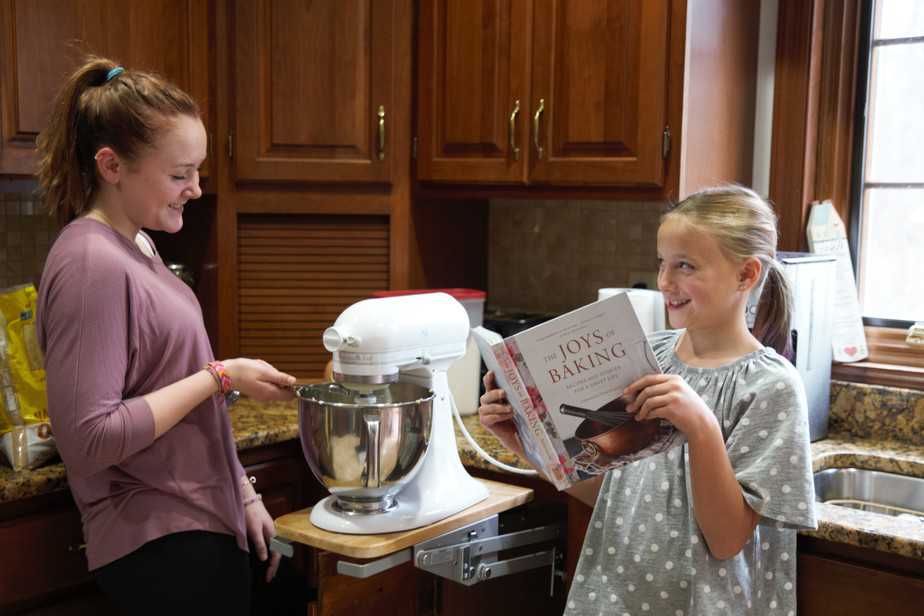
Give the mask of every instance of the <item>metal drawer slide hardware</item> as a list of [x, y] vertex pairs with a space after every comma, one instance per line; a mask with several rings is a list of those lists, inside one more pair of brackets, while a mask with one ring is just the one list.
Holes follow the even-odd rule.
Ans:
[[480, 521], [376, 560], [361, 564], [343, 561], [337, 562], [337, 573], [359, 578], [366, 578], [403, 563], [412, 560], [418, 568], [464, 585], [470, 586], [482, 581], [547, 566], [552, 568], [550, 595], [554, 584], [557, 551], [554, 547], [546, 550], [500, 561], [495, 560], [498, 552], [502, 550], [555, 540], [559, 537], [560, 529], [559, 525], [550, 525], [499, 535], [498, 515], [494, 515]]

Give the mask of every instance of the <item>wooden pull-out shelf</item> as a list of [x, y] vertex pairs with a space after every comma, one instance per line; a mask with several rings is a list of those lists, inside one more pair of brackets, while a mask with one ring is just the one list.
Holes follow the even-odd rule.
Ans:
[[383, 534], [362, 535], [335, 533], [318, 528], [311, 523], [309, 515], [311, 508], [301, 510], [284, 515], [276, 520], [276, 531], [280, 538], [354, 558], [367, 559], [382, 557], [520, 505], [532, 500], [535, 492], [531, 489], [482, 479], [477, 479], [489, 489], [488, 498], [452, 516], [430, 525], [407, 531]]

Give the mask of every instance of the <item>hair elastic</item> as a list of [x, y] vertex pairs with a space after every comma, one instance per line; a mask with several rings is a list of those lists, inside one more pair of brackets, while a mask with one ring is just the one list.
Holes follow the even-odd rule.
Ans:
[[106, 78], [106, 82], [112, 81], [111, 80], [124, 72], [124, 68], [122, 66], [118, 66], [108, 71]]

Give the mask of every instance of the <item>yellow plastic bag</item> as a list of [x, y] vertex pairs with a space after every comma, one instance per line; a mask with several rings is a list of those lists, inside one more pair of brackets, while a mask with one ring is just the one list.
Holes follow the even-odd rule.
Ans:
[[29, 284], [0, 290], [0, 446], [11, 466], [16, 470], [35, 468], [54, 456], [56, 451], [48, 420], [45, 374], [35, 331], [35, 307], [37, 294], [34, 286]]

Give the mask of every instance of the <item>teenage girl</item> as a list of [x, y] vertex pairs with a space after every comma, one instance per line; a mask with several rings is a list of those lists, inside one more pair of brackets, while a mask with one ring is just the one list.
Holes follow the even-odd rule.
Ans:
[[[665, 298], [671, 329], [648, 337], [664, 374], [645, 376], [622, 392], [631, 400], [628, 409], [638, 421], [665, 419], [686, 435], [686, 444], [578, 484], [568, 492], [594, 507], [566, 606], [566, 614], [665, 614], [673, 616], [759, 614], [793, 616], [796, 610], [796, 529], [815, 527], [806, 399], [798, 373], [784, 356], [790, 352], [790, 293], [776, 257], [777, 229], [772, 207], [750, 189], [726, 185], [691, 195], [663, 216], [658, 233], [659, 287]], [[523, 456], [505, 396], [489, 373], [479, 409], [481, 422], [513, 451]], [[747, 328], [745, 310], [750, 292], [762, 288], [754, 331]]]
[[66, 224], [52, 247], [41, 279], [37, 312], [46, 368], [49, 413], [72, 493], [82, 517], [88, 565], [100, 586], [126, 614], [196, 613], [249, 614], [250, 605], [249, 538], [260, 560], [267, 561], [266, 581], [272, 578], [280, 556], [266, 550], [275, 526], [238, 460], [223, 394], [234, 388], [259, 401], [290, 399], [294, 378], [259, 360], [239, 358], [215, 362], [195, 294], [166, 268], [145, 228], [175, 233], [182, 227], [184, 206], [201, 196], [198, 170], [206, 156], [206, 135], [196, 103], [185, 92], [155, 76], [125, 69], [108, 60], [92, 57], [69, 77], [57, 97], [50, 123], [39, 139], [39, 181], [47, 206]]

